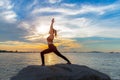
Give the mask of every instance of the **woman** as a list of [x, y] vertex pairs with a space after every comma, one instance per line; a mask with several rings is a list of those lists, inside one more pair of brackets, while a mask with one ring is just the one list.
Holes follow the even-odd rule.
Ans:
[[42, 51], [41, 53], [42, 65], [44, 66], [45, 65], [44, 54], [46, 54], [52, 52], [53, 52], [60, 57], [67, 61], [67, 64], [71, 64], [71, 62], [64, 56], [60, 53], [54, 45], [53, 42], [54, 36], [57, 36], [57, 32], [53, 27], [54, 19], [53, 17], [51, 24], [49, 34], [50, 34], [47, 38], [48, 45], [48, 49]]

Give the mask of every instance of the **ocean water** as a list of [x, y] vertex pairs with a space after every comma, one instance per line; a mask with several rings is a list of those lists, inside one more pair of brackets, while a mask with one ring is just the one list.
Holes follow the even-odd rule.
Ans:
[[[101, 72], [108, 74], [112, 79], [113, 80], [120, 80], [120, 54], [114, 53], [115, 54], [107, 53], [61, 53], [64, 55], [74, 64], [83, 65], [85, 65], [89, 67], [100, 71]], [[41, 60], [40, 55], [39, 53], [0, 53], [0, 80], [10, 80], [11, 77], [16, 75], [19, 71], [29, 65], [39, 65], [41, 64]], [[51, 53], [50, 54], [46, 54], [45, 57], [46, 65], [52, 65], [62, 63], [67, 63], [64, 60], [56, 56], [55, 54]]]

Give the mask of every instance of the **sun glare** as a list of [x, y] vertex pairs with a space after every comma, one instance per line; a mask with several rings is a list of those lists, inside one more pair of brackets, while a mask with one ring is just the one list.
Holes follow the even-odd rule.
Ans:
[[46, 25], [41, 25], [37, 27], [36, 28], [37, 33], [41, 34], [45, 34], [48, 33], [49, 29], [50, 28]]

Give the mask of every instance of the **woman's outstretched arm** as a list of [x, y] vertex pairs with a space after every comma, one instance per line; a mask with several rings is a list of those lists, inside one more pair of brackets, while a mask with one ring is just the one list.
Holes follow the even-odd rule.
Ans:
[[54, 17], [51, 22], [49, 33], [52, 34], [53, 34], [53, 30], [55, 29], [53, 29]]

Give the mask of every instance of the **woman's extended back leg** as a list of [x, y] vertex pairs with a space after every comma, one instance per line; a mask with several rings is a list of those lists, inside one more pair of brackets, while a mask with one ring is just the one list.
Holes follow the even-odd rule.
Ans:
[[71, 62], [64, 56], [57, 50], [55, 50], [54, 53], [58, 56], [62, 58], [67, 61], [68, 64], [71, 64]]

